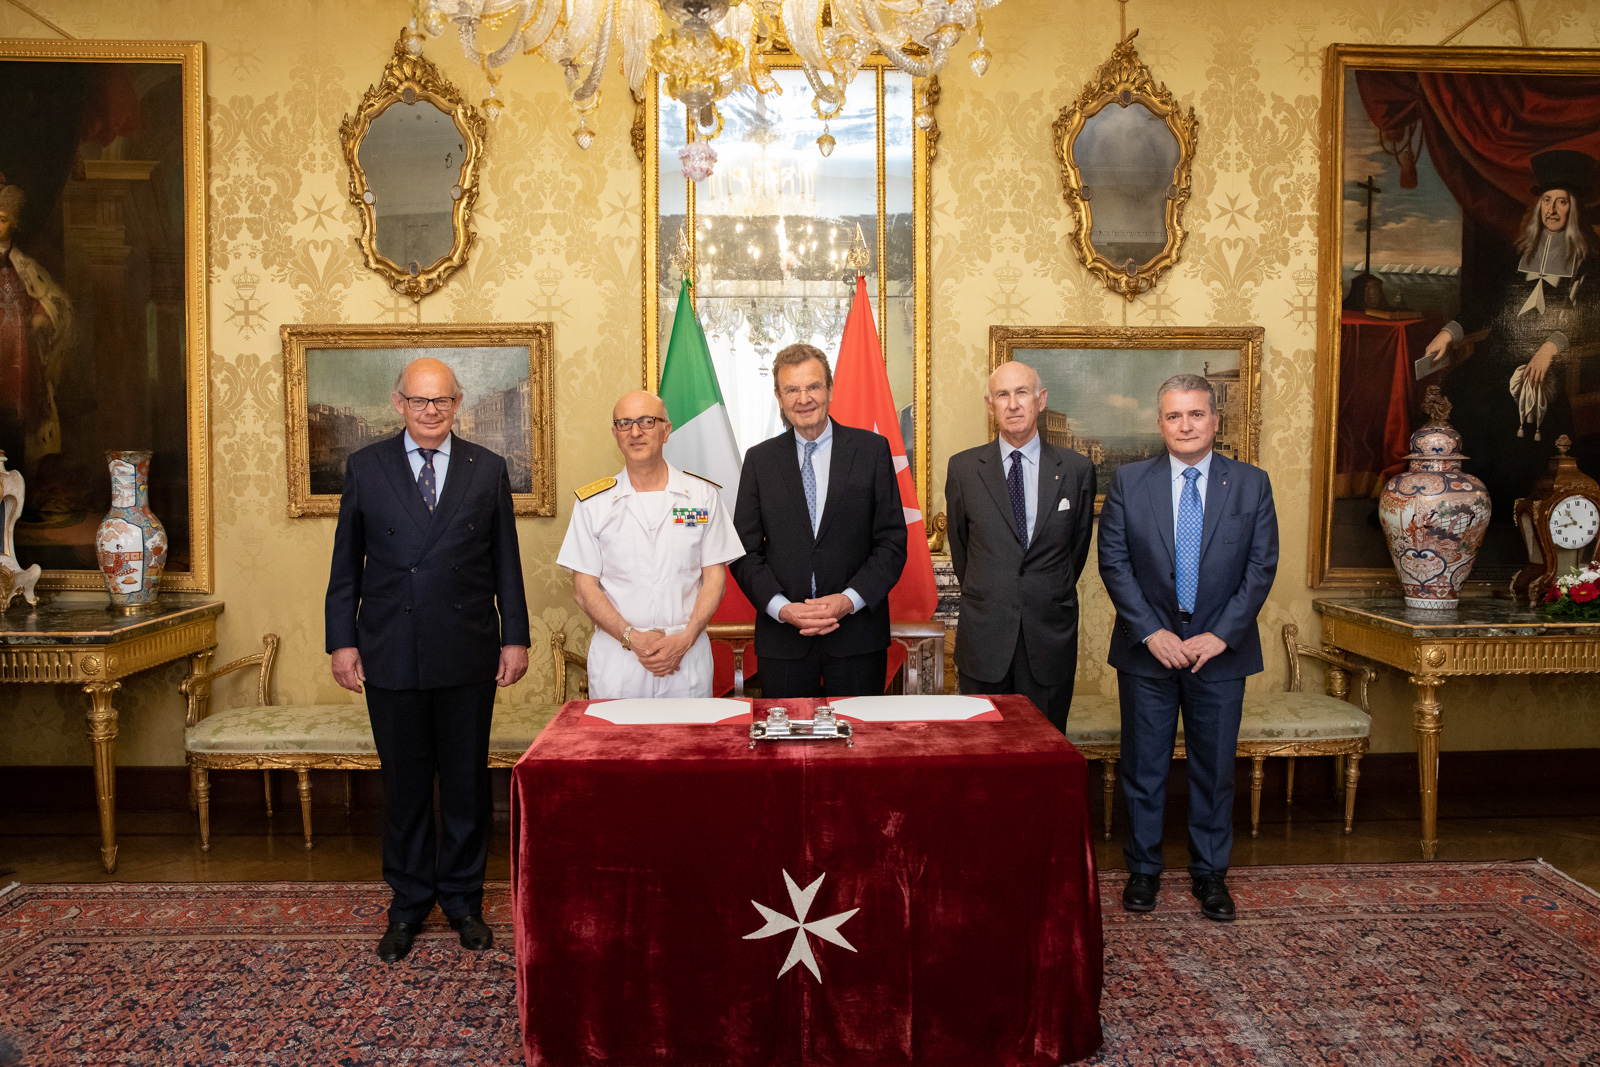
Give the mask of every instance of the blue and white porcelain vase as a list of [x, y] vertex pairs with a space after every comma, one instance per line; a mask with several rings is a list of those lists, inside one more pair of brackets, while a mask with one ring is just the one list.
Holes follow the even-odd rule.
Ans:
[[151, 453], [147, 451], [106, 451], [112, 487], [112, 507], [96, 531], [96, 555], [110, 594], [113, 610], [136, 611], [155, 604], [166, 560], [168, 544], [165, 529], [148, 506], [148, 477]]
[[1469, 576], [1490, 521], [1490, 498], [1482, 481], [1462, 471], [1461, 435], [1447, 423], [1451, 406], [1435, 386], [1428, 387], [1423, 406], [1431, 419], [1412, 435], [1408, 469], [1387, 480], [1379, 500], [1379, 515], [1408, 608], [1451, 609], [1458, 607], [1460, 590]]

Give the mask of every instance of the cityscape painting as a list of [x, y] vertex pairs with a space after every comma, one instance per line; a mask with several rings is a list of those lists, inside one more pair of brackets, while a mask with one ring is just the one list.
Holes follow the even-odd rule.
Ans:
[[1259, 440], [1259, 374], [1262, 331], [1260, 327], [1225, 327], [1089, 329], [991, 326], [990, 334], [991, 368], [1015, 359], [1037, 370], [1046, 395], [1046, 408], [1040, 420], [1040, 433], [1050, 443], [1078, 451], [1095, 464], [1099, 493], [1096, 512], [1118, 467], [1158, 455], [1164, 447], [1157, 423], [1157, 391], [1162, 383], [1177, 373], [1202, 375], [1215, 389], [1221, 419], [1215, 451], [1254, 464]]
[[288, 400], [289, 514], [298, 515], [337, 514], [345, 465], [352, 452], [401, 432], [403, 424], [390, 399], [401, 371], [410, 361], [427, 356], [441, 360], [454, 371], [464, 394], [453, 432], [505, 457], [517, 514], [554, 515], [553, 431], [549, 388], [551, 349], [549, 323], [519, 325], [341, 326], [284, 326], [283, 331]]

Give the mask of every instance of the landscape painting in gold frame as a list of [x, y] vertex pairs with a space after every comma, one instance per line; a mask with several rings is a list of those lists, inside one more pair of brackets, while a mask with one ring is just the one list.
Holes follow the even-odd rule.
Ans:
[[[1421, 407], [1428, 386], [1438, 385], [1454, 407], [1450, 421], [1463, 437], [1464, 472], [1484, 479], [1491, 495], [1492, 518], [1469, 583], [1479, 587], [1504, 585], [1527, 558], [1512, 519], [1514, 504], [1547, 466], [1558, 436], [1569, 434], [1581, 469], [1600, 476], [1600, 349], [1592, 327], [1547, 328], [1546, 313], [1595, 298], [1575, 278], [1600, 269], [1600, 233], [1592, 227], [1600, 178], [1593, 165], [1600, 153], [1600, 50], [1333, 45], [1324, 62], [1318, 357], [1308, 577], [1312, 587], [1396, 588], [1396, 579], [1376, 505], [1385, 481], [1406, 467], [1410, 436], [1428, 417]], [[1529, 273], [1522, 244], [1544, 240], [1533, 206], [1553, 167], [1580, 180], [1573, 225], [1584, 227], [1590, 250], [1588, 266]], [[1522, 418], [1512, 380], [1547, 341], [1556, 354], [1546, 379], [1552, 386], [1532, 421]], [[1547, 309], [1530, 305], [1536, 289], [1548, 291]]]
[[10, 262], [31, 310], [0, 346], [0, 447], [27, 482], [26, 498], [15, 533], [20, 564], [43, 566], [40, 589], [105, 590], [95, 551], [95, 531], [112, 504], [106, 451], [150, 450], [149, 505], [167, 532], [169, 548], [160, 587], [167, 591], [210, 592], [213, 582], [205, 245], [207, 229], [204, 49], [200, 42], [0, 39], [0, 208]]
[[506, 458], [515, 514], [546, 517], [555, 515], [555, 465], [551, 378], [553, 365], [552, 324], [545, 322], [494, 324], [346, 325], [286, 325], [281, 328], [286, 388], [286, 455], [288, 467], [288, 513], [291, 517], [338, 515], [346, 459], [353, 451], [400, 433], [404, 423], [390, 401], [399, 372], [412, 360], [429, 356], [450, 365], [465, 393], [453, 432]]
[[[1215, 447], [1219, 453], [1253, 464], [1257, 462], [1260, 436], [1260, 375], [1264, 330], [1259, 326], [1076, 328], [990, 326], [990, 370], [1015, 359], [1037, 370], [1048, 399], [1038, 430], [1048, 442], [1080, 451], [1094, 464], [1098, 483], [1097, 514], [1113, 475], [1121, 466], [1157, 455], [1165, 448], [1157, 424], [1157, 389], [1167, 378], [1183, 372], [1204, 376], [1215, 388], [1221, 420]], [[991, 438], [998, 432], [991, 416], [989, 431]]]

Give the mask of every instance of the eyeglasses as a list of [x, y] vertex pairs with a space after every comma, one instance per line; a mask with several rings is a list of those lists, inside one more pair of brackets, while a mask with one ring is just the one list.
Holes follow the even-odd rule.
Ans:
[[405, 400], [410, 410], [418, 413], [423, 412], [431, 403], [440, 414], [447, 414], [454, 410], [458, 400], [454, 397], [432, 397], [434, 398], [408, 396], [404, 394], [398, 394]]
[[797, 386], [786, 386], [779, 391], [784, 398], [793, 400], [803, 395], [810, 397], [818, 397], [825, 393], [829, 388], [825, 383], [817, 382], [803, 387]]
[[631, 418], [617, 418], [612, 421], [612, 425], [617, 432], [626, 433], [635, 425], [646, 431], [653, 429], [659, 421], [666, 421], [661, 417], [650, 415]]

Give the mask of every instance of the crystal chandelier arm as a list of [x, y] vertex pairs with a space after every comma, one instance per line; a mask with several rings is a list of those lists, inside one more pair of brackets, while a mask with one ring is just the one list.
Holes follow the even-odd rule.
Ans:
[[494, 68], [504, 65], [517, 53], [522, 41], [522, 27], [532, 7], [533, 0], [522, 0], [513, 18], [513, 29], [508, 40], [492, 53], [485, 53], [478, 48], [477, 41], [478, 22], [470, 18], [458, 18], [459, 35], [463, 51], [467, 59], [477, 65], [485, 65]]
[[655, 0], [621, 0], [623, 6], [620, 31], [623, 73], [636, 99], [641, 96], [650, 71], [650, 47], [660, 31], [660, 10]]
[[[574, 103], [592, 100], [598, 88], [608, 57], [613, 31], [615, 9], [620, 0], [603, 0], [603, 9], [598, 33], [593, 42], [593, 58], [583, 82], [571, 92]], [[574, 79], [577, 66], [575, 58], [573, 64], [568, 66], [569, 87]]]
[[522, 41], [525, 53], [531, 53], [542, 49], [549, 40], [556, 26], [558, 17], [564, 7], [564, 0], [539, 0], [533, 16], [522, 26]]
[[788, 33], [789, 43], [801, 60], [815, 70], [828, 70], [827, 57], [822, 53], [816, 31], [820, 15], [820, 0], [783, 0], [782, 17]]
[[566, 28], [567, 47], [564, 59], [577, 64], [581, 58], [595, 43], [602, 24], [611, 13], [614, 0], [572, 0]]

